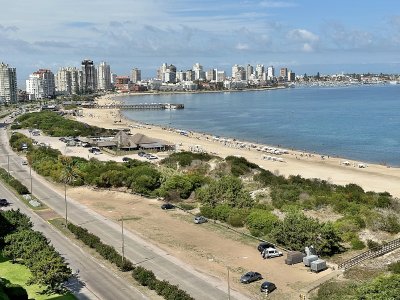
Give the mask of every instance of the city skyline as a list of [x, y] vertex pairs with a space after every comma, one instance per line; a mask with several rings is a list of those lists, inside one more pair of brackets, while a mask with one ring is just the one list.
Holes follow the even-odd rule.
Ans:
[[18, 83], [22, 84], [32, 71], [41, 68], [48, 68], [55, 72], [62, 66], [78, 66], [81, 59], [90, 58], [97, 64], [104, 60], [111, 65], [112, 71], [120, 75], [129, 75], [132, 67], [142, 69], [142, 77], [154, 77], [156, 68], [163, 63], [173, 63], [184, 70], [198, 62], [206, 67], [213, 67], [229, 72], [232, 65], [260, 64], [291, 68], [298, 73], [379, 72], [398, 73], [399, 61], [397, 53], [400, 49], [400, 15], [395, 14], [400, 4], [393, 1], [388, 5], [366, 1], [350, 5], [342, 0], [329, 3], [314, 1], [242, 1], [234, 3], [223, 0], [216, 3], [207, 0], [202, 2], [175, 0], [165, 2], [156, 0], [138, 1], [129, 6], [126, 2], [113, 1], [79, 2], [75, 0], [62, 3], [34, 3], [21, 1], [3, 7], [2, 19], [0, 23], [0, 60], [18, 69]]

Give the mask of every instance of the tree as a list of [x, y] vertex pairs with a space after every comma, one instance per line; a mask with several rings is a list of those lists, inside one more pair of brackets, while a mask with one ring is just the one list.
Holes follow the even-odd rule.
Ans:
[[68, 223], [68, 219], [67, 198], [67, 185], [68, 185], [74, 182], [78, 175], [77, 174], [77, 169], [74, 167], [72, 158], [67, 156], [59, 156], [59, 160], [63, 166], [63, 169], [61, 175], [61, 180], [64, 184], [64, 190], [65, 210], [65, 226], [67, 227]]

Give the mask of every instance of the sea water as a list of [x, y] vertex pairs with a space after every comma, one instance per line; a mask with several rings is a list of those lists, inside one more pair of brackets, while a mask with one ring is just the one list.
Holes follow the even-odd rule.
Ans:
[[163, 126], [208, 133], [215, 135], [310, 152], [400, 167], [400, 85], [363, 85], [346, 87], [301, 87], [273, 90], [232, 92], [130, 96], [118, 98], [129, 104], [138, 103], [183, 103], [186, 107], [181, 110], [157, 110], [137, 111], [127, 110], [122, 113], [130, 119]]

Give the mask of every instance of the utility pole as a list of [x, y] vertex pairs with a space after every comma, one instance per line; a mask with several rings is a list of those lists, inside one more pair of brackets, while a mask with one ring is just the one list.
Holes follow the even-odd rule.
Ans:
[[30, 163], [30, 186], [31, 198], [33, 196], [32, 181], [32, 166]]
[[121, 227], [122, 243], [122, 266], [124, 266], [124, 259], [125, 261], [124, 254], [124, 224], [123, 226], [124, 222], [123, 224], [124, 219], [122, 215], [121, 220]]
[[8, 153], [7, 157], [8, 165], [8, 177], [10, 177], [10, 156]]

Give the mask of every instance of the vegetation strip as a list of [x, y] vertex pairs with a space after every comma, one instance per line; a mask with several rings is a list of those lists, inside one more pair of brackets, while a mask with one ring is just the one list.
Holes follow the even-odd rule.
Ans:
[[132, 271], [132, 277], [143, 286], [147, 286], [150, 290], [155, 290], [157, 294], [162, 296], [166, 299], [183, 300], [194, 300], [194, 298], [179, 288], [179, 286], [171, 284], [167, 281], [163, 280], [163, 281], [157, 279], [152, 271], [147, 270], [140, 266], [134, 266], [131, 261], [123, 257], [112, 247], [101, 242], [100, 238], [90, 232], [86, 229], [68, 222], [68, 228], [75, 236], [88, 246], [96, 250], [99, 254], [112, 263], [118, 266], [121, 271]]

